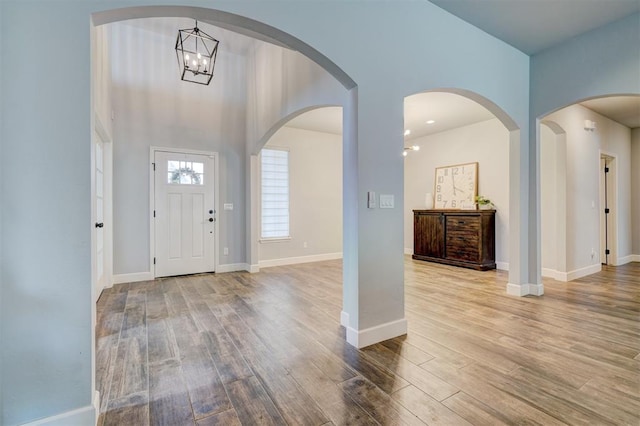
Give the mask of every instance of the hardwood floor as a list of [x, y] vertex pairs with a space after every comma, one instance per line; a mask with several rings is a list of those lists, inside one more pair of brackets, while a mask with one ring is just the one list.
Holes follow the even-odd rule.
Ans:
[[359, 350], [347, 345], [339, 322], [342, 296], [340, 260], [264, 269], [258, 274], [239, 273], [211, 274], [118, 285], [104, 292], [98, 303], [97, 350], [97, 385], [102, 397], [99, 425], [317, 425], [332, 424], [551, 425], [566, 424], [639, 425], [640, 417], [640, 263], [604, 268], [603, 272], [567, 284], [545, 279], [545, 296], [516, 298], [505, 295], [506, 273], [499, 271], [482, 272], [406, 259], [405, 302], [409, 335]]

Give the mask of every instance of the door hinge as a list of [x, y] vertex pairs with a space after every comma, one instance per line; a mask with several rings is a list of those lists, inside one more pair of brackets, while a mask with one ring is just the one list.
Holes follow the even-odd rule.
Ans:
[[152, 163], [153, 169], [154, 173], [156, 170], [156, 163], [154, 162]]
[[156, 212], [154, 209], [153, 214], [154, 219], [156, 216]]
[[604, 170], [605, 173], [608, 173], [609, 172], [609, 168], [607, 167], [605, 167]]
[[154, 256], [153, 261], [154, 266], [156, 263], [156, 259]]
[[606, 213], [604, 214], [609, 214], [610, 213], [610, 209], [609, 208], [605, 208], [604, 212]]
[[605, 252], [606, 255], [609, 255], [610, 254], [610, 250], [608, 249], [606, 249]]

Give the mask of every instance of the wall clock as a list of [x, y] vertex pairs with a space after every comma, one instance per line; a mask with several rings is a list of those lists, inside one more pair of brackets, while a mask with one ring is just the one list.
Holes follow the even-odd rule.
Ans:
[[470, 209], [474, 208], [477, 192], [478, 162], [469, 163], [436, 168], [434, 193], [435, 197], [434, 205], [436, 209]]

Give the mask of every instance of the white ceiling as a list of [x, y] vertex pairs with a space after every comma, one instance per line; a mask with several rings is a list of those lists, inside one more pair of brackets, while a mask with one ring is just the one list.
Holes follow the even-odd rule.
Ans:
[[640, 96], [617, 96], [613, 97], [600, 98], [582, 102], [581, 105], [630, 128], [636, 128], [640, 127]]
[[640, 11], [640, 0], [428, 0], [440, 7], [524, 52], [531, 55], [583, 33], [615, 21]]
[[304, 113], [289, 121], [286, 125], [288, 127], [327, 133], [338, 134], [342, 134], [343, 125], [342, 114], [342, 107], [323, 107]]

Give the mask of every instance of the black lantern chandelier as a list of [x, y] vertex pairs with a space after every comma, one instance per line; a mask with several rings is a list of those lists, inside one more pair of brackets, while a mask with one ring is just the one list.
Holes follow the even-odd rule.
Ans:
[[175, 47], [182, 80], [205, 85], [209, 84], [213, 76], [214, 67], [218, 49], [219, 41], [199, 29], [197, 21], [194, 29], [179, 29]]

